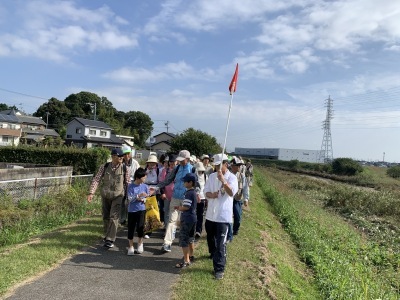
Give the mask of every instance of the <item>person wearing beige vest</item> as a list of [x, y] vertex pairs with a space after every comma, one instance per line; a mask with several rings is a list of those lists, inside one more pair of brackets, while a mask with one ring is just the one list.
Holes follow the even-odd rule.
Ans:
[[92, 181], [87, 200], [90, 203], [99, 184], [102, 180], [102, 185], [100, 193], [102, 200], [102, 210], [104, 234], [104, 247], [109, 248], [114, 247], [114, 243], [118, 227], [119, 217], [121, 208], [121, 204], [126, 192], [126, 188], [130, 181], [130, 174], [123, 162], [123, 154], [122, 149], [112, 149], [111, 153], [112, 161], [101, 166]]

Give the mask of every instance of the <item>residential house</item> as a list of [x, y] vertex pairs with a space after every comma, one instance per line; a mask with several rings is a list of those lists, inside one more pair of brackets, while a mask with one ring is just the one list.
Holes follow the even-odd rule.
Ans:
[[21, 127], [20, 122], [16, 116], [12, 115], [0, 114], [0, 146], [7, 146], [18, 145], [20, 141], [21, 133]]
[[110, 148], [120, 147], [125, 143], [112, 132], [112, 128], [107, 124], [101, 121], [85, 119], [76, 117], [67, 124], [66, 137], [66, 144], [75, 146], [81, 148], [105, 147]]
[[154, 152], [159, 156], [164, 153], [166, 153], [170, 152], [171, 144], [170, 142], [176, 137], [176, 135], [172, 133], [167, 132], [163, 132], [161, 133], [156, 135], [151, 138], [150, 139], [150, 143], [146, 143], [146, 148], [148, 149], [137, 150], [136, 153], [135, 157], [139, 159], [143, 159], [147, 158], [150, 154], [150, 153]]
[[0, 115], [5, 116], [15, 117], [18, 121], [21, 130], [20, 137], [17, 143], [14, 140], [14, 145], [18, 145], [19, 141], [25, 144], [35, 144], [40, 142], [46, 138], [44, 137], [59, 137], [59, 134], [53, 129], [47, 129], [47, 125], [41, 118], [27, 115], [19, 111], [13, 109], [9, 110], [1, 111]]
[[152, 151], [161, 152], [169, 152], [171, 146], [170, 142], [177, 136], [175, 134], [167, 132], [162, 132], [162, 133], [155, 135], [152, 140], [153, 143], [149, 145]]

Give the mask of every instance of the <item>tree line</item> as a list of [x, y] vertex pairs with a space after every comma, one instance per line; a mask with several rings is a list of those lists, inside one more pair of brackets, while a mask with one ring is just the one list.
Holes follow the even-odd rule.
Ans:
[[[118, 111], [107, 97], [101, 97], [94, 93], [82, 91], [81, 92], [67, 96], [63, 101], [53, 97], [41, 105], [32, 115], [41, 118], [46, 121], [49, 129], [53, 129], [59, 133], [63, 140], [66, 136], [66, 126], [74, 117], [78, 117], [88, 119], [95, 119], [103, 122], [109, 125], [113, 130], [113, 134], [133, 136], [136, 146], [140, 148], [145, 148], [146, 141], [152, 133], [154, 124], [149, 115], [140, 111], [127, 111], [129, 112]], [[188, 128], [171, 141], [171, 151], [176, 152], [183, 149], [189, 150], [190, 152], [199, 156], [206, 153], [216, 153], [222, 149], [217, 142], [216, 138], [204, 132], [192, 128]], [[14, 106], [8, 106], [0, 102], [0, 111], [10, 109], [19, 110]]]

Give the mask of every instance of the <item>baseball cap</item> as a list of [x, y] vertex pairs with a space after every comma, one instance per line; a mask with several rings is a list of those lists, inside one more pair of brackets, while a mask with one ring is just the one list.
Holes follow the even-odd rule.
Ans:
[[183, 161], [185, 159], [190, 159], [190, 152], [187, 150], [184, 150], [180, 151], [177, 158], [175, 159], [178, 161]]
[[115, 148], [111, 150], [111, 155], [116, 155], [120, 157], [124, 156], [123, 155], [123, 151], [119, 148]]
[[121, 149], [124, 154], [129, 153], [131, 153], [132, 150], [130, 149], [132, 148], [126, 145], [123, 145]]
[[226, 154], [216, 154], [216, 156], [215, 154], [213, 158], [214, 164], [215, 165], [219, 165], [223, 162], [221, 161], [228, 161], [228, 158]]
[[239, 166], [244, 164], [243, 161], [238, 158], [239, 157], [234, 156], [230, 162], [232, 165]]
[[196, 177], [194, 173], [187, 173], [182, 179], [182, 181], [187, 182], [191, 181], [196, 182]]

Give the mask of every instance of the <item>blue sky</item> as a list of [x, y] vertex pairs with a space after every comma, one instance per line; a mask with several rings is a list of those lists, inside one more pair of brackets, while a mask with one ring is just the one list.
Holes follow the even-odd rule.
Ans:
[[190, 127], [204, 131], [216, 137], [223, 144], [230, 99], [228, 88], [237, 62], [239, 65], [239, 77], [237, 91], [234, 95], [226, 148], [231, 151], [236, 147], [286, 148], [320, 150], [323, 136], [322, 124], [326, 115], [324, 101], [330, 96], [333, 100], [334, 117], [331, 125], [333, 156], [371, 160], [400, 161], [400, 63], [400, 2], [391, 0], [348, 0], [344, 1], [288, 0], [139, 1], [135, 0], [97, 1], [1, 0], [0, 5], [0, 103], [20, 106], [28, 113], [32, 113], [51, 96], [63, 101], [71, 93], [89, 91], [108, 98], [119, 111], [143, 111], [153, 119], [156, 134], [166, 130], [164, 123], [169, 120], [170, 132], [179, 133]]

